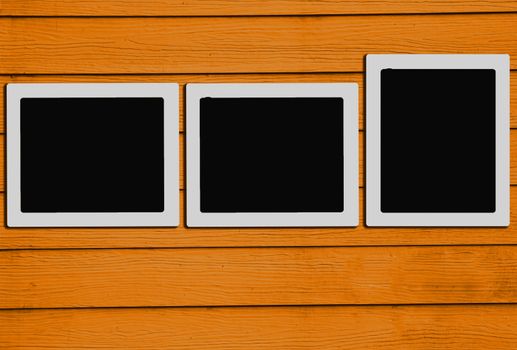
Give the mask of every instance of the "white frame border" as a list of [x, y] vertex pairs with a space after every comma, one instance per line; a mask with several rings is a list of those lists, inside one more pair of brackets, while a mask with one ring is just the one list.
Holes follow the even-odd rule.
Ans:
[[[328, 227], [333, 226], [352, 227], [358, 225], [358, 98], [358, 85], [354, 83], [247, 83], [243, 84], [188, 84], [186, 98], [187, 151], [186, 155], [187, 163], [187, 221], [187, 226], [192, 227], [278, 227], [315, 226]], [[340, 213], [202, 213], [200, 209], [200, 143], [199, 126], [200, 115], [199, 104], [202, 97], [340, 97], [344, 99], [344, 206], [345, 210]]]
[[[500, 226], [504, 227], [509, 225], [510, 218], [509, 179], [509, 139], [510, 135], [509, 114], [509, 55], [465, 55], [461, 54], [443, 55], [414, 55], [410, 54], [394, 55], [376, 55], [367, 55], [366, 62], [367, 71], [366, 78], [367, 113], [366, 124], [366, 204], [367, 208], [366, 219], [367, 226], [425, 226], [429, 227], [452, 226]], [[380, 103], [381, 71], [386, 68], [401, 69], [493, 69], [496, 73], [496, 209], [494, 213], [382, 213], [380, 206]]]
[[[7, 125], [7, 227], [121, 227], [164, 226], [173, 227], [179, 225], [179, 91], [178, 84], [170, 83], [96, 83], [64, 84], [8, 84], [6, 89], [7, 93]], [[76, 97], [162, 97], [164, 101], [164, 211], [159, 213], [132, 212], [98, 213], [21, 213], [20, 162], [20, 98], [40, 98]]]

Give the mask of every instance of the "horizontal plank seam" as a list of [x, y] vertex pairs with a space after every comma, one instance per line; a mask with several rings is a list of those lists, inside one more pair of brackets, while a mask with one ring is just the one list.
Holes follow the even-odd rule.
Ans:
[[362, 307], [369, 308], [376, 307], [380, 308], [391, 307], [447, 307], [470, 306], [484, 306], [488, 307], [499, 306], [512, 306], [517, 305], [517, 302], [513, 303], [503, 302], [488, 302], [484, 303], [430, 303], [416, 304], [412, 303], [404, 304], [286, 304], [242, 305], [214, 305], [178, 306], [105, 306], [73, 307], [58, 307], [32, 308], [0, 308], [0, 312], [11, 312], [33, 310], [43, 311], [48, 310], [83, 310], [110, 309], [114, 310], [119, 309], [205, 309], [254, 308], [334, 308], [338, 307], [347, 308], [357, 308]]
[[[478, 244], [470, 244], [424, 244], [376, 245], [328, 245], [320, 246], [316, 245], [310, 246], [299, 246], [295, 245], [291, 246], [249, 246], [245, 245], [241, 246], [188, 246], [184, 247], [180, 246], [168, 247], [124, 247], [120, 248], [114, 247], [62, 247], [50, 248], [46, 247], [42, 248], [4, 248], [0, 249], [0, 253], [32, 251], [94, 251], [105, 250], [122, 251], [145, 250], [213, 250], [218, 249], [222, 250], [239, 249], [269, 249], [273, 250], [292, 249], [329, 249], [344, 248], [348, 249], [379, 248], [414, 248], [451, 247], [517, 247], [517, 243], [509, 244], [494, 243]], [[28, 228], [34, 230], [41, 230], [41, 228]], [[196, 228], [187, 228], [187, 230], [196, 230]], [[281, 231], [282, 227], [277, 229]]]
[[466, 12], [460, 12], [455, 11], [451, 12], [419, 12], [397, 13], [338, 13], [289, 14], [253, 14], [231, 15], [145, 15], [61, 15], [57, 16], [51, 15], [10, 15], [0, 14], [0, 18], [11, 18], [15, 19], [24, 18], [88, 18], [86, 19], [103, 18], [109, 19], [116, 18], [244, 18], [251, 18], [255, 17], [259, 18], [270, 17], [284, 17], [288, 18], [297, 17], [368, 17], [391, 16], [440, 16], [489, 15], [512, 14], [517, 14], [517, 11], [486, 11], [474, 12], [470, 11]]

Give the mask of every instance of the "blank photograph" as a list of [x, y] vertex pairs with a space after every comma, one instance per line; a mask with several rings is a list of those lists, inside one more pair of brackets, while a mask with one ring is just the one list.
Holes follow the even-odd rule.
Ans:
[[179, 221], [178, 190], [178, 88], [176, 84], [9, 84], [8, 92], [8, 226], [177, 226]]
[[507, 226], [509, 222], [509, 178], [508, 174], [509, 136], [508, 89], [509, 79], [508, 56], [502, 55], [368, 55], [367, 60], [367, 225], [372, 226]]
[[352, 84], [188, 84], [187, 92], [187, 226], [355, 226], [357, 222], [357, 86]]

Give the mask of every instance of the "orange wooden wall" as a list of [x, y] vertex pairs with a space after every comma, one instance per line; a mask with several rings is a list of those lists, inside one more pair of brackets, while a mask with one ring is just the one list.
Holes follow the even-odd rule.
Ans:
[[[295, 350], [318, 349], [517, 349], [517, 188], [517, 130], [517, 1], [501, 0], [466, 1], [462, 0], [145, 0], [0, 0], [0, 85], [12, 82], [180, 82], [275, 82], [359, 82], [361, 91], [360, 130], [363, 126], [364, 55], [368, 53], [507, 53], [511, 55], [512, 80], [511, 119], [512, 163], [512, 216], [510, 228], [365, 228], [362, 216], [359, 228], [219, 229], [154, 228], [84, 229], [8, 229], [0, 224], [0, 349], [291, 349]], [[360, 187], [363, 183], [363, 153], [361, 148]], [[4, 95], [0, 99], [0, 117], [4, 118]], [[4, 181], [0, 178], [0, 188], [3, 200]], [[6, 131], [2, 120], [0, 134]]]

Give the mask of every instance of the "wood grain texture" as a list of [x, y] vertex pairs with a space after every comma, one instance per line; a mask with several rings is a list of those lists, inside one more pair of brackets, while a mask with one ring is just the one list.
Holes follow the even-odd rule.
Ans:
[[[298, 82], [302, 83], [321, 82], [346, 82], [357, 83], [359, 87], [359, 130], [364, 129], [364, 75], [360, 73], [299, 73], [297, 74], [203, 74], [189, 75], [184, 74], [176, 75], [54, 75], [0, 75], [0, 86], [10, 83], [52, 83], [56, 82], [67, 83], [129, 83], [133, 82], [164, 83], [174, 82], [180, 84], [180, 131], [184, 131], [184, 120], [185, 84], [190, 83], [267, 83]], [[511, 75], [510, 84], [510, 124], [512, 128], [517, 128], [517, 72], [513, 71]], [[4, 133], [4, 103], [5, 89], [0, 89], [0, 133]]]
[[329, 0], [313, 0], [309, 1], [297, 0], [248, 0], [244, 1], [234, 0], [148, 0], [144, 2], [137, 0], [84, 0], [80, 1], [68, 0], [33, 0], [29, 1], [11, 0], [3, 0], [0, 9], [0, 16], [233, 16], [274, 15], [324, 15], [357, 14], [414, 13], [447, 13], [504, 12], [517, 11], [517, 2], [509, 0], [479, 0], [475, 1], [455, 0], [430, 0], [426, 1], [410, 0], [403, 1], [393, 0], [378, 1], [374, 0], [351, 1]]
[[[512, 216], [510, 228], [365, 228], [362, 210], [359, 228], [213, 228], [189, 229], [184, 228], [184, 190], [180, 191], [182, 223], [178, 228], [115, 228], [7, 229], [0, 213], [0, 348], [11, 349], [293, 349], [389, 349], [517, 349], [517, 186], [511, 187]], [[191, 82], [357, 82], [360, 86], [360, 122], [363, 127], [363, 87], [364, 55], [370, 53], [506, 53], [512, 55], [511, 67], [517, 70], [517, 2], [506, 0], [351, 1], [295, 0], [148, 0], [84, 0], [0, 0], [0, 74], [0, 85], [10, 82]], [[511, 126], [517, 128], [517, 80], [512, 72]], [[0, 133], [4, 132], [4, 91], [0, 90]], [[511, 158], [512, 183], [517, 184], [517, 157]], [[512, 155], [517, 151], [517, 130], [512, 132]], [[181, 88], [181, 131], [183, 126], [184, 92]], [[0, 211], [4, 213], [4, 194], [0, 193]], [[2, 167], [0, 171], [0, 192], [4, 182]], [[214, 305], [239, 307], [204, 307]]]
[[29, 310], [0, 311], [0, 342], [4, 349], [116, 349], [237, 350], [245, 349], [250, 350], [274, 349], [297, 350], [319, 349], [324, 350], [398, 350], [402, 349], [423, 350], [503, 350], [514, 349], [517, 343], [517, 333], [514, 326], [517, 321], [517, 305], [476, 305], [468, 306], [327, 307], [204, 308], [170, 309], [166, 308], [146, 309]]
[[43, 73], [47, 74], [96, 73], [202, 73], [329, 72], [363, 72], [365, 53], [504, 53], [512, 55], [511, 68], [516, 69], [517, 45], [517, 14], [478, 14], [472, 15], [345, 16], [277, 17], [115, 18], [0, 18], [0, 73], [11, 74]]
[[206, 306], [256, 305], [399, 304], [484, 303], [517, 303], [517, 246], [469, 246], [465, 247], [369, 247], [347, 248], [237, 248], [204, 249], [56, 250], [0, 251], [0, 308], [132, 307], [147, 306]]

